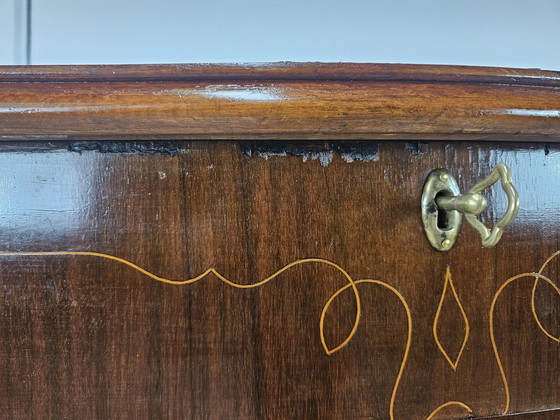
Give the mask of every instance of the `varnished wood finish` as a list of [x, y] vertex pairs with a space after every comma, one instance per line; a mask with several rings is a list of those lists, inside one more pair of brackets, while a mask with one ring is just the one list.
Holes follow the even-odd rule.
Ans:
[[504, 416], [494, 416], [482, 417], [489, 419], [514, 420], [554, 420], [560, 418], [560, 410], [545, 410], [543, 411], [539, 411], [527, 413], [517, 413]]
[[431, 82], [458, 83], [487, 83], [515, 85], [560, 87], [560, 72], [532, 69], [437, 65], [334, 63], [308, 63], [281, 62], [257, 64], [187, 64], [137, 65], [17, 66], [0, 66], [0, 77], [7, 82], [68, 82], [85, 81], [89, 82], [188, 81], [195, 82], [204, 81], [361, 81]]
[[[505, 389], [491, 341], [489, 321], [491, 303], [501, 285], [514, 275], [538, 270], [549, 255], [560, 248], [560, 147], [554, 144], [516, 143], [381, 142], [377, 144], [190, 142], [171, 144], [107, 144], [104, 149], [90, 143], [27, 143], [3, 144], [0, 155], [2, 179], [0, 242], [3, 251], [97, 251], [123, 258], [159, 275], [179, 280], [195, 277], [211, 267], [229, 279], [244, 284], [255, 283], [294, 261], [314, 257], [337, 263], [355, 279], [377, 279], [396, 289], [410, 310], [412, 329], [408, 359], [402, 363], [408, 335], [407, 311], [395, 293], [382, 284], [358, 283], [362, 309], [358, 327], [346, 346], [329, 356], [321, 345], [319, 321], [327, 299], [348, 283], [339, 270], [322, 262], [309, 262], [294, 266], [258, 288], [242, 290], [226, 284], [211, 273], [194, 284], [176, 285], [161, 283], [117, 261], [86, 255], [0, 256], [1, 283], [0, 330], [0, 410], [6, 418], [199, 418], [388, 419], [394, 393], [394, 419], [424, 419], [446, 401], [462, 401], [478, 416], [497, 416], [505, 410]], [[521, 199], [521, 212], [495, 249], [483, 249], [475, 231], [464, 225], [455, 249], [448, 253], [434, 252], [423, 235], [419, 207], [423, 181], [432, 169], [443, 166], [454, 172], [463, 191], [488, 174], [497, 161], [510, 165]], [[540, 331], [531, 312], [531, 276], [508, 285], [497, 299], [494, 314], [495, 339], [511, 396], [508, 413], [560, 408], [558, 344]], [[324, 329], [326, 344], [331, 348], [348, 336], [355, 318], [356, 303], [348, 289], [333, 301], [325, 317]], [[552, 288], [541, 281], [536, 294], [536, 310], [547, 331], [559, 335], [560, 300]], [[464, 308], [471, 332], [454, 371], [435, 342], [432, 329], [448, 266], [457, 296], [445, 295], [438, 323], [438, 340], [451, 357], [457, 354], [467, 330], [456, 301]], [[506, 207], [499, 187], [487, 193], [491, 210], [482, 216], [488, 224]], [[462, 418], [467, 410], [450, 405], [434, 418]], [[543, 273], [558, 282], [560, 265], [556, 258]], [[56, 84], [61, 102], [67, 93], [86, 88]], [[110, 120], [100, 119], [75, 131], [83, 133]], [[119, 101], [120, 89], [111, 98], [91, 96], [91, 101]], [[554, 412], [519, 417], [530, 419], [556, 418]], [[558, 95], [553, 88], [543, 88], [539, 98]], [[25, 99], [25, 92], [8, 86], [12, 94]], [[400, 368], [403, 372], [397, 391], [393, 392]], [[65, 120], [52, 117], [52, 129]], [[501, 87], [477, 86], [482, 91]], [[110, 91], [106, 85], [90, 88]]]
[[514, 140], [554, 142], [560, 140], [560, 76], [558, 72], [534, 70], [496, 69], [469, 67], [354, 64], [303, 64], [286, 63], [265, 65], [78, 66], [74, 67], [0, 67], [0, 139], [41, 140], [182, 139], [331, 139], [502, 140]]

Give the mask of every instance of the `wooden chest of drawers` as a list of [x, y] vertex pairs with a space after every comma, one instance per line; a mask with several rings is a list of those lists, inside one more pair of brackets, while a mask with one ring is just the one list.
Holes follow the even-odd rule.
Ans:
[[[521, 418], [554, 418], [560, 414], [559, 291], [560, 199], [560, 73], [539, 71], [435, 66], [282, 64], [261, 66], [0, 67], [0, 228], [0, 267], [2, 291], [0, 315], [0, 409], [4, 418], [336, 418], [415, 419], [480, 417], [530, 413]], [[434, 251], [424, 234], [420, 206], [424, 182], [433, 169], [447, 168], [465, 192], [500, 163], [508, 165], [520, 200], [519, 214], [494, 248], [483, 248], [478, 233], [464, 222], [455, 245], [447, 252]], [[483, 192], [489, 205], [479, 218], [490, 227], [507, 210], [507, 198], [497, 185]]]

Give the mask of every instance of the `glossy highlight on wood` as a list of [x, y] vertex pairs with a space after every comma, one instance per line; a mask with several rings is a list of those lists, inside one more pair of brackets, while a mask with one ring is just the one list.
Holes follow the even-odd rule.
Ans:
[[[0, 409], [10, 418], [71, 418], [75, 412], [91, 418], [344, 418], [407, 419], [483, 417], [522, 412], [537, 419], [554, 412], [560, 400], [556, 383], [559, 364], [557, 344], [538, 327], [533, 310], [545, 331], [556, 335], [559, 303], [555, 289], [544, 277], [557, 284], [558, 259], [550, 258], [560, 247], [557, 225], [560, 193], [557, 170], [560, 149], [556, 144], [506, 143], [380, 142], [377, 148], [366, 143], [339, 145], [335, 151], [330, 143], [256, 143], [250, 148], [241, 143], [218, 142], [186, 142], [176, 145], [106, 143], [105, 149], [88, 150], [83, 143], [5, 143], [0, 154], [0, 166], [4, 168], [0, 205], [0, 245], [10, 255], [0, 258], [2, 278], [0, 317]], [[423, 236], [418, 207], [424, 181], [433, 168], [451, 168], [463, 190], [485, 175], [499, 161], [510, 166], [523, 203], [518, 216], [495, 249], [482, 249], [475, 231], [464, 225], [456, 248], [445, 254], [434, 252]], [[433, 324], [440, 303], [447, 267], [453, 275], [453, 288], [470, 324], [470, 335], [454, 371], [433, 338]], [[443, 306], [436, 325], [452, 343], [464, 340], [464, 325]], [[489, 225], [508, 203], [498, 187], [485, 192], [489, 207], [480, 217]], [[195, 279], [205, 272], [209, 277], [184, 287], [172, 287], [121, 261], [133, 262], [160, 279]], [[305, 258], [333, 261], [354, 279], [362, 311], [358, 310], [349, 281], [337, 267], [321, 263], [291, 264]], [[323, 337], [329, 348], [334, 348], [352, 333], [358, 311], [361, 322], [347, 344], [329, 357], [322, 346], [318, 321], [324, 318]], [[252, 287], [276, 272], [277, 276], [262, 287]], [[541, 278], [531, 273], [547, 262]], [[226, 284], [216, 273], [246, 290]], [[536, 276], [541, 284], [531, 299]], [[98, 251], [116, 259], [90, 256]], [[515, 281], [521, 272], [530, 281]]]
[[373, 64], [344, 64], [275, 63], [264, 65], [203, 65], [0, 67], [0, 140], [89, 140], [252, 139], [425, 140], [485, 140], [554, 142], [560, 140], [560, 74], [549, 71], [474, 67]]

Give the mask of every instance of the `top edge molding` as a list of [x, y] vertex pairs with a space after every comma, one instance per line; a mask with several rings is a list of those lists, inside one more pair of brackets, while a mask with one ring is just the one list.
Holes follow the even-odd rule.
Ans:
[[76, 65], [32, 66], [0, 66], [0, 82], [67, 82], [71, 83], [88, 82], [191, 82], [256, 81], [383, 81], [438, 83], [465, 83], [517, 85], [551, 87], [560, 87], [560, 71], [550, 71], [535, 69], [440, 65], [345, 63], [311, 63], [277, 62], [275, 63], [219, 64], [154, 64], [132, 65]]

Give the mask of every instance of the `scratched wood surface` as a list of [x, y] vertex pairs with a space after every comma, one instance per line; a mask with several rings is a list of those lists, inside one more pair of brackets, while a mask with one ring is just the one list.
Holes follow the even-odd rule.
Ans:
[[261, 65], [206, 65], [202, 64], [135, 66], [50, 66], [0, 67], [0, 140], [85, 140], [254, 139], [311, 139], [458, 140], [501, 140], [558, 142], [560, 138], [560, 73], [555, 71], [457, 66], [433, 66], [386, 64], [270, 63]]
[[[533, 276], [521, 278], [498, 290], [515, 274], [538, 271], [548, 257], [560, 248], [560, 146], [552, 144], [431, 142], [291, 143], [281, 142], [23, 143], [5, 143], [0, 150], [1, 183], [0, 216], [0, 408], [3, 418], [262, 418], [419, 419], [480, 417], [542, 410], [521, 418], [554, 418], [560, 405], [560, 355], [558, 349], [560, 297], [544, 279], [537, 285], [532, 315]], [[424, 236], [420, 216], [420, 197], [424, 179], [433, 168], [446, 167], [455, 174], [463, 191], [488, 173], [497, 161], [509, 165], [522, 202], [519, 215], [495, 249], [483, 249], [474, 231], [465, 223], [455, 249], [446, 254], [433, 251]], [[489, 224], [504, 211], [506, 197], [496, 187], [486, 193], [490, 209], [481, 218]], [[558, 257], [541, 272], [554, 283], [559, 281]], [[166, 282], [194, 279], [212, 269], [197, 281], [182, 285]], [[269, 279], [256, 288], [241, 287]], [[489, 324], [493, 299], [493, 336]], [[142, 272], [126, 263], [134, 263], [150, 273]]]

